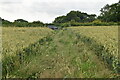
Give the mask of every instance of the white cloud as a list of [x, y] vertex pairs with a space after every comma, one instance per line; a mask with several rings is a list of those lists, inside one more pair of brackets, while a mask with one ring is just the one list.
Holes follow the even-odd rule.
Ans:
[[97, 15], [101, 12], [99, 11], [104, 5], [109, 4], [110, 4], [118, 2], [118, 0], [89, 0], [91, 1], [85, 0], [1, 0], [0, 3], [0, 17], [1, 17], [8, 20], [13, 21], [16, 19], [20, 18], [25, 19], [29, 21], [39, 20], [45, 22], [51, 22], [53, 21], [55, 17], [62, 15], [64, 15], [70, 11], [73, 10], [78, 10], [84, 12], [86, 12], [90, 14], [97, 14]]

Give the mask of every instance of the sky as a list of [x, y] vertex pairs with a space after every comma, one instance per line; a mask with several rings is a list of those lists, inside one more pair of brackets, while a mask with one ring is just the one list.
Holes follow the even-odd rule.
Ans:
[[4, 19], [8, 20], [12, 22], [17, 19], [22, 19], [26, 20], [30, 22], [34, 21], [38, 21], [38, 20], [43, 22], [46, 23], [51, 23], [56, 17], [60, 16], [65, 15], [72, 10], [78, 11], [76, 10], [78, 10], [82, 12], [85, 12], [89, 14], [94, 14], [99, 15], [100, 13], [100, 9], [106, 5], [107, 4], [112, 4], [117, 2], [120, 0], [0, 0], [0, 17], [2, 17]]

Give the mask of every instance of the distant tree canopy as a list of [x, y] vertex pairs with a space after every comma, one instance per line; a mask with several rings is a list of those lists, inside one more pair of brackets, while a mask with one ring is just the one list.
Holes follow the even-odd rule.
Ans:
[[15, 22], [11, 22], [7, 20], [5, 20], [1, 18], [2, 22], [2, 26], [9, 27], [9, 26], [20, 27], [43, 27], [44, 25], [44, 23], [39, 21], [37, 21], [29, 22], [23, 19], [18, 19], [13, 21]]
[[22, 23], [20, 22], [28, 23], [28, 21], [22, 19], [18, 19], [13, 22], [15, 22]]
[[15, 25], [13, 26], [22, 27], [28, 27], [28, 23], [29, 25], [28, 21], [21, 19], [16, 19], [18, 20], [14, 20], [13, 24]]
[[98, 18], [99, 19], [103, 20], [101, 21], [110, 22], [120, 22], [120, 0], [119, 2], [111, 5], [106, 4], [108, 5], [106, 5], [102, 8], [101, 8], [100, 12], [101, 11], [100, 17], [99, 15]]
[[54, 23], [63, 23], [71, 21], [80, 22], [91, 22], [95, 20], [96, 19], [96, 15], [94, 14], [89, 15], [89, 14], [78, 11], [73, 11], [69, 12], [66, 16], [60, 16], [56, 18], [55, 17]]
[[31, 26], [32, 28], [32, 26], [36, 27], [40, 26], [44, 26], [44, 23], [39, 21], [34, 21], [30, 23], [29, 22], [29, 26]]
[[11, 22], [7, 20], [3, 19], [0, 17], [0, 18], [2, 22], [2, 26], [13, 26], [12, 22]]

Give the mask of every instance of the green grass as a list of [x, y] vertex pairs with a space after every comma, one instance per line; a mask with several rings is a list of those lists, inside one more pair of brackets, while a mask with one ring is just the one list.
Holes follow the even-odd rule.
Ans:
[[[73, 28], [68, 28], [65, 30], [55, 31], [43, 38], [29, 45], [18, 52], [19, 55], [14, 56], [16, 57], [10, 57], [9, 62], [9, 69], [7, 69], [7, 68], [3, 70], [3, 77], [12, 78], [110, 78], [117, 77], [112, 74], [115, 74], [114, 70], [109, 68], [109, 66], [106, 62], [102, 60], [101, 56], [97, 55], [98, 53], [102, 53], [106, 50], [100, 47], [104, 45], [102, 44], [100, 44], [96, 39], [90, 38], [92, 36], [88, 34], [87, 35], [83, 34], [81, 36], [80, 32], [81, 33], [85, 33], [85, 30], [84, 29], [88, 29], [89, 31], [89, 28], [85, 27], [87, 28], [75, 28], [71, 27]], [[94, 35], [98, 34], [91, 30], [94, 34]], [[102, 28], [97, 27], [98, 29], [102, 29]], [[5, 65], [2, 65], [7, 67], [6, 63]], [[101, 34], [103, 31], [101, 30]], [[83, 32], [82, 31], [81, 29], [83, 29]], [[86, 31], [87, 34], [88, 31]], [[108, 27], [111, 28], [113, 27]]]

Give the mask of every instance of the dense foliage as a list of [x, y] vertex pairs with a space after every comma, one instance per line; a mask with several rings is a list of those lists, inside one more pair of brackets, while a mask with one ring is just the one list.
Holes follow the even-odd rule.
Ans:
[[101, 7], [101, 11], [100, 9], [101, 13], [99, 17], [98, 18], [106, 22], [120, 22], [120, 0], [119, 2], [111, 5], [106, 4], [108, 5], [105, 5], [102, 9]]
[[64, 23], [55, 23], [53, 24], [59, 27], [63, 27], [61, 28], [65, 27], [76, 26], [112, 26], [110, 25], [115, 26], [119, 25], [119, 23], [115, 22], [102, 22], [101, 20], [97, 19], [92, 22], [81, 23], [79, 22], [71, 21]]
[[39, 21], [28, 22], [28, 21], [21, 19], [14, 20], [14, 22], [11, 22], [7, 20], [2, 19], [2, 26], [9, 27], [9, 26], [20, 27], [43, 27], [44, 25], [44, 23]]
[[91, 22], [95, 20], [96, 15], [94, 14], [88, 15], [90, 14], [79, 12], [81, 11], [73, 11], [69, 12], [66, 16], [62, 16], [55, 18], [54, 24], [55, 23], [63, 23], [71, 21], [80, 22]]
[[2, 26], [13, 26], [12, 22], [8, 21], [9, 20], [5, 20], [0, 18], [2, 22]]

